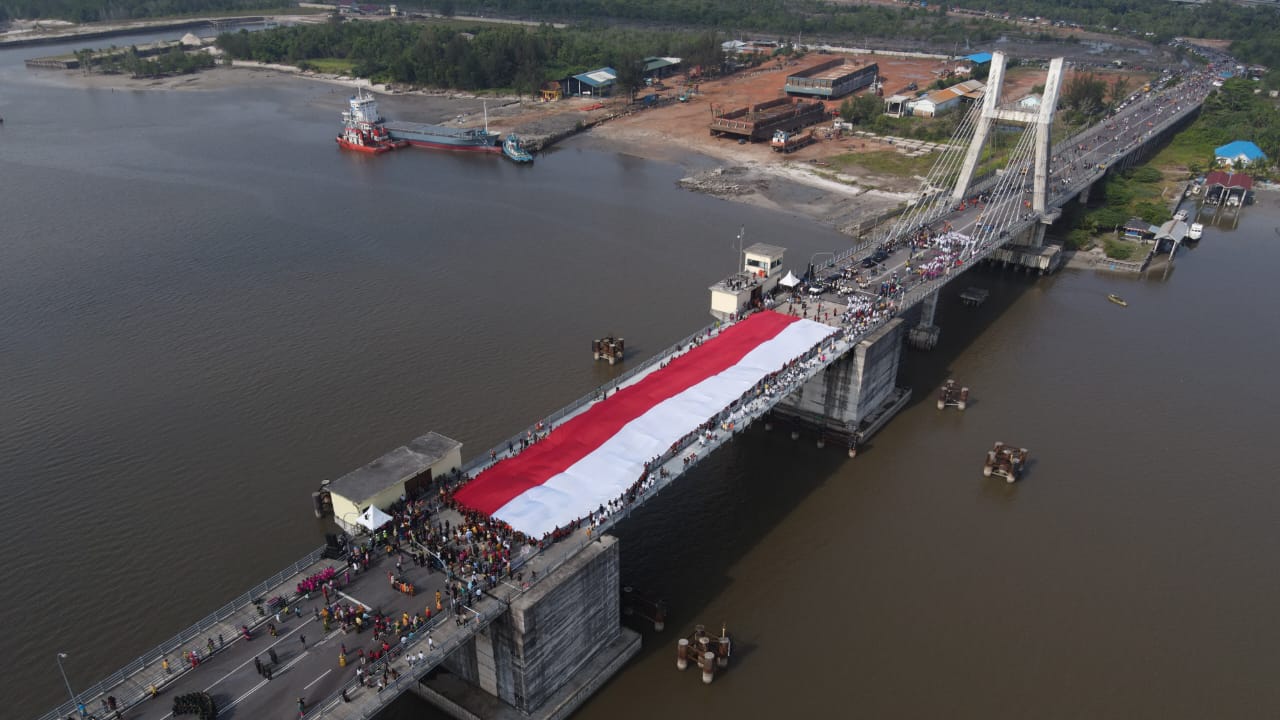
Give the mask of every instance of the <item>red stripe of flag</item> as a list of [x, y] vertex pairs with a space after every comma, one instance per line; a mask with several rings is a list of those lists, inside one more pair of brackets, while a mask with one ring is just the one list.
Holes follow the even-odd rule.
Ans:
[[718, 336], [670, 362], [667, 367], [653, 372], [637, 383], [625, 388], [561, 425], [545, 439], [533, 445], [513, 458], [501, 461], [480, 474], [456, 493], [455, 498], [464, 506], [490, 515], [530, 488], [538, 486], [572, 466], [597, 448], [626, 425], [660, 403], [735, 365], [752, 350], [775, 337], [799, 318], [770, 311], [754, 314], [724, 331]]

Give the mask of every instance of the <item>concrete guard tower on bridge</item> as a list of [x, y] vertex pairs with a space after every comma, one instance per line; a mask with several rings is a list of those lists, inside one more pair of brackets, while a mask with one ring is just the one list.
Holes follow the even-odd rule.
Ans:
[[[1036, 112], [1001, 108], [1006, 61], [1005, 53], [994, 52], [992, 59], [982, 107], [950, 198], [954, 206], [967, 197], [981, 159], [981, 155], [993, 125], [1001, 122], [1022, 124], [1035, 133], [1032, 175], [1032, 208], [1040, 220], [1018, 244], [1038, 248], [1042, 246], [1046, 228], [1058, 219], [1061, 210], [1048, 208], [1050, 165], [1053, 119], [1060, 92], [1064, 58], [1051, 59], [1040, 106]], [[922, 302], [919, 322], [909, 331], [908, 338], [913, 347], [930, 350], [936, 343], [940, 330], [935, 323], [938, 294], [934, 293]], [[1017, 172], [1012, 166], [1008, 171]]]

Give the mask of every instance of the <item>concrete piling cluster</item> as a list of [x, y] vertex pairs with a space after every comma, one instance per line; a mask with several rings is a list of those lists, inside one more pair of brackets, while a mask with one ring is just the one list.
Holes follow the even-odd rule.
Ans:
[[715, 677], [717, 670], [727, 668], [731, 649], [731, 643], [726, 630], [722, 627], [721, 636], [717, 638], [709, 635], [703, 625], [697, 625], [693, 634], [689, 637], [678, 639], [676, 668], [682, 671], [687, 669], [692, 659], [701, 671], [703, 684], [711, 684]]

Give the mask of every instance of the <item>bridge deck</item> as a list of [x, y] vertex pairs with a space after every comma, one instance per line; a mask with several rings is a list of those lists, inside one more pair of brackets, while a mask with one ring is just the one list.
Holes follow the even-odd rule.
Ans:
[[[147, 654], [79, 697], [93, 707], [109, 693], [125, 705], [129, 719], [165, 720], [173, 694], [209, 691], [222, 706], [244, 717], [279, 717], [300, 698], [307, 698], [307, 717], [369, 718], [500, 612], [524, 588], [507, 581], [467, 609], [468, 622], [459, 626], [447, 612], [433, 617], [429, 632], [419, 630], [392, 659], [400, 679], [381, 693], [354, 684], [356, 662], [338, 668], [338, 648], [345, 641], [350, 651], [370, 638], [345, 636], [339, 629], [324, 635], [313, 617], [321, 598], [299, 601], [302, 617], [282, 621], [280, 638], [269, 638], [260, 624], [252, 641], [241, 640], [235, 628], [260, 620], [248, 597], [290, 596], [297, 582], [327, 564], [315, 553], [155, 651], [168, 655], [174, 676], [164, 675], [157, 658]], [[796, 365], [753, 396], [720, 412], [716, 431], [695, 434], [651, 462], [649, 480], [637, 488], [632, 500], [591, 517], [592, 528], [577, 530], [539, 551], [528, 550], [512, 560], [524, 573], [546, 577], [598, 534], [673, 482], [892, 317], [900, 315], [1039, 220], [1033, 213], [1013, 211], [1024, 197], [1018, 192], [994, 196], [989, 203], [928, 218], [927, 222], [947, 221], [957, 233], [975, 235], [984, 212], [1009, 217], [996, 234], [951, 258], [940, 247], [914, 253], [900, 241], [889, 243], [894, 253], [870, 269], [857, 267], [878, 242], [866, 241], [827, 265], [823, 274], [861, 279], [866, 287], [843, 293], [827, 284], [805, 300], [778, 309], [807, 317], [816, 314], [820, 300], [828, 314], [815, 319], [839, 329]], [[1049, 180], [1060, 189], [1050, 200], [1054, 207], [1073, 197], [1145, 142], [1196, 110], [1204, 95], [1198, 85], [1136, 103], [1128, 111], [1063, 143], [1053, 150], [1062, 157]], [[351, 599], [391, 614], [421, 611], [444, 584], [444, 575], [406, 565], [403, 573], [419, 590], [413, 599], [392, 589], [386, 579], [387, 559], [341, 589]], [[689, 350], [691, 338], [716, 331], [709, 327], [651, 359], [610, 385], [609, 390], [635, 385]], [[182, 649], [204, 649], [204, 639], [221, 633], [226, 645], [193, 670], [181, 665]], [[591, 410], [599, 401], [598, 391], [551, 415], [546, 424], [554, 428]], [[259, 677], [252, 666], [254, 656], [264, 656], [269, 648], [275, 648], [281, 663], [271, 682]], [[436, 646], [423, 663], [409, 669], [405, 655], [426, 650], [428, 634]], [[921, 264], [940, 258], [951, 260], [941, 274], [918, 275]], [[862, 318], [842, 318], [851, 298], [858, 308], [871, 307]], [[465, 469], [472, 474], [494, 463], [486, 455], [471, 461]], [[74, 710], [64, 704], [41, 719], [56, 720]], [[147, 687], [153, 683], [164, 688], [159, 699], [145, 700]], [[896, 281], [895, 288], [881, 297], [878, 283]], [[457, 522], [458, 515], [445, 510], [435, 520]], [[337, 692], [348, 688], [349, 704], [341, 701]], [[493, 450], [495, 455], [506, 455], [506, 441]], [[996, 177], [977, 190], [999, 186]]]

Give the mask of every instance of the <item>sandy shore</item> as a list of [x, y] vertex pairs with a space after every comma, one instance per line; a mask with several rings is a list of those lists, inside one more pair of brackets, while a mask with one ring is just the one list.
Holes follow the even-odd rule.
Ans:
[[[640, 122], [611, 119], [579, 134], [574, 140], [596, 149], [679, 165], [689, 174], [680, 181], [683, 188], [765, 208], [811, 218], [853, 236], [864, 230], [859, 219], [883, 212], [904, 201], [912, 180], [847, 176], [801, 161], [783, 162], [764, 145], [740, 146], [734, 143], [698, 143], [683, 136], [674, 137]], [[32, 70], [34, 74], [53, 84], [90, 89], [181, 91], [224, 91], [229, 89], [282, 87], [302, 82], [318, 82], [349, 89], [364, 88], [379, 95], [384, 114], [399, 119], [421, 122], [461, 121], [481, 125], [486, 107], [490, 128], [501, 133], [513, 131], [532, 138], [544, 133], [566, 134], [591, 114], [574, 111], [574, 100], [548, 104], [515, 97], [477, 96], [469, 93], [421, 90], [394, 93], [385, 86], [350, 77], [301, 71], [291, 66], [236, 61], [233, 66], [221, 66], [189, 75], [142, 79], [78, 71]]]

